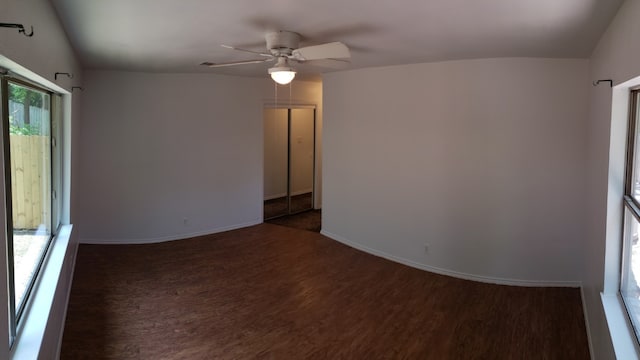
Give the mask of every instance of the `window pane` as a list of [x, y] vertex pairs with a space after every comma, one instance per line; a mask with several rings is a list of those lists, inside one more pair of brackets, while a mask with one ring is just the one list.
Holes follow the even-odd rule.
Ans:
[[637, 336], [640, 337], [639, 328], [640, 330], [640, 289], [639, 285], [640, 273], [640, 245], [638, 241], [638, 233], [639, 223], [631, 214], [628, 209], [625, 209], [625, 227], [623, 257], [623, 265], [621, 287], [621, 292]]
[[50, 144], [51, 104], [49, 94], [12, 83], [8, 83], [9, 132], [11, 187], [11, 194], [13, 266], [15, 297], [15, 312], [18, 313], [21, 308], [51, 237], [51, 151]]
[[[632, 119], [635, 125], [635, 141], [633, 154], [631, 154], [633, 157], [633, 162], [632, 177], [630, 193], [629, 195], [633, 196], [640, 203], [640, 122], [640, 112], [636, 109]], [[636, 106], [640, 105], [638, 100], [640, 97], [640, 93], [635, 93], [631, 100], [635, 102]]]

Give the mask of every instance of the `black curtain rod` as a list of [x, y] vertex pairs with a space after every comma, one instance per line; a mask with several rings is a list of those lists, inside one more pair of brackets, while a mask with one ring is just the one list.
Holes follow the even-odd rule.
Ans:
[[14, 28], [18, 29], [19, 33], [21, 33], [28, 37], [32, 37], [34, 33], [33, 28], [33, 26], [30, 27], [30, 33], [27, 33], [24, 26], [22, 24], [8, 23], [0, 23], [0, 27], [10, 28]]
[[612, 86], [613, 88], [613, 80], [609, 79], [604, 79], [602, 80], [597, 80], [593, 82], [593, 86], [597, 86], [601, 83], [604, 82], [608, 82], [611, 88]]
[[71, 79], [73, 78], [73, 74], [64, 72], [56, 72], [54, 75], [54, 79], [57, 80], [59, 74], [60, 75], [65, 75], [69, 78]]

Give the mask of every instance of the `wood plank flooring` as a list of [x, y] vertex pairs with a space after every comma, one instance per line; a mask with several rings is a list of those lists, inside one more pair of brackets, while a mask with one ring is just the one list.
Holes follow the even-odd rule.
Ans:
[[579, 290], [566, 288], [525, 288], [478, 283], [424, 272], [357, 251], [316, 233], [268, 224], [198, 238], [149, 245], [80, 245], [62, 347], [61, 359], [561, 359], [590, 359]]

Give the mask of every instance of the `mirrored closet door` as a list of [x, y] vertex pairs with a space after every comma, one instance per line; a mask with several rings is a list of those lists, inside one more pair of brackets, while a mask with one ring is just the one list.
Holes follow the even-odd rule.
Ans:
[[263, 116], [264, 121], [264, 220], [314, 209], [314, 195], [315, 133], [315, 106], [296, 106], [285, 108], [265, 108]]

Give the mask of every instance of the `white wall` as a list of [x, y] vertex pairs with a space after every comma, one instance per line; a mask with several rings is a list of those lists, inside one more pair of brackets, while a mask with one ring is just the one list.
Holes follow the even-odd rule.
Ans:
[[423, 268], [476, 279], [507, 283], [560, 284], [577, 285], [581, 279], [586, 135], [584, 124], [587, 105], [587, 60], [541, 59], [484, 59], [366, 69], [327, 74], [324, 78], [324, 162], [323, 233], [360, 248]]
[[[20, 23], [27, 27], [34, 26], [34, 36], [29, 39], [14, 29], [0, 29], [2, 36], [0, 36], [0, 53], [33, 72], [69, 90], [72, 85], [81, 84], [81, 69], [70, 44], [54, 10], [48, 0], [3, 0], [2, 5], [2, 15], [0, 20], [3, 22]], [[54, 77], [55, 72], [64, 72], [73, 73], [76, 78], [72, 79], [61, 77], [56, 81]]]
[[157, 74], [99, 71], [88, 71], [85, 75], [85, 97], [81, 168], [83, 186], [81, 242], [148, 242], [176, 239], [260, 223], [262, 214], [262, 79], [199, 74]]
[[[0, 29], [0, 55], [2, 66], [8, 66], [12, 70], [27, 76], [32, 80], [71, 91], [71, 86], [82, 86], [82, 74], [80, 66], [52, 7], [48, 1], [40, 0], [4, 0], [1, 7], [1, 21], [21, 24], [34, 27], [34, 37], [28, 38], [13, 29]], [[55, 292], [55, 296], [48, 320], [37, 319], [47, 328], [40, 351], [40, 359], [54, 359], [57, 352], [66, 310], [68, 292], [71, 282], [77, 244], [77, 239], [75, 231], [71, 239], [71, 244], [67, 250], [60, 277]], [[78, 181], [76, 165], [78, 149], [77, 145], [80, 126], [80, 96], [74, 91], [72, 101], [67, 95], [66, 102], [72, 109], [72, 117], [66, 125], [65, 134], [65, 148], [71, 158], [72, 167], [64, 170], [67, 177], [66, 191], [70, 193], [70, 203], [64, 204], [71, 212], [64, 220], [75, 223], [77, 217]], [[0, 297], [0, 307], [8, 310], [6, 288], [6, 266], [2, 265], [0, 271]], [[0, 311], [0, 339], [7, 339], [7, 311]], [[6, 341], [0, 341], [0, 358], [6, 359], [10, 356]], [[55, 72], [68, 72], [74, 75], [73, 79], [62, 77], [54, 79]], [[1, 246], [0, 258], [5, 259], [5, 247]], [[0, 242], [5, 244], [4, 232], [0, 232]], [[4, 207], [0, 207], [0, 219], [4, 218]], [[37, 345], [32, 343], [24, 346], [33, 348]], [[1, 226], [5, 227], [3, 220]], [[5, 194], [0, 194], [3, 199]]]
[[[583, 284], [592, 342], [594, 347], [594, 359], [614, 359], [614, 355], [609, 334], [600, 299], [600, 294], [604, 286], [605, 237], [606, 225], [608, 165], [612, 91], [608, 85], [603, 84], [596, 87], [590, 87], [588, 129], [588, 166], [586, 179], [588, 179], [587, 234], [584, 248], [585, 254]], [[640, 44], [637, 40], [637, 35], [640, 31], [640, 1], [629, 0], [623, 4], [614, 20], [601, 39], [590, 60], [589, 80], [612, 79], [616, 85], [640, 75]]]
[[[274, 102], [274, 82], [266, 78], [248, 78], [209, 74], [165, 74], [86, 70], [84, 92], [81, 167], [82, 194], [81, 199], [81, 241], [91, 243], [122, 243], [163, 241], [216, 232], [258, 223], [262, 220], [263, 172], [263, 106]], [[299, 81], [294, 84], [291, 100], [292, 104], [317, 103], [321, 95], [321, 83]], [[280, 86], [278, 102], [290, 102], [288, 89]]]

